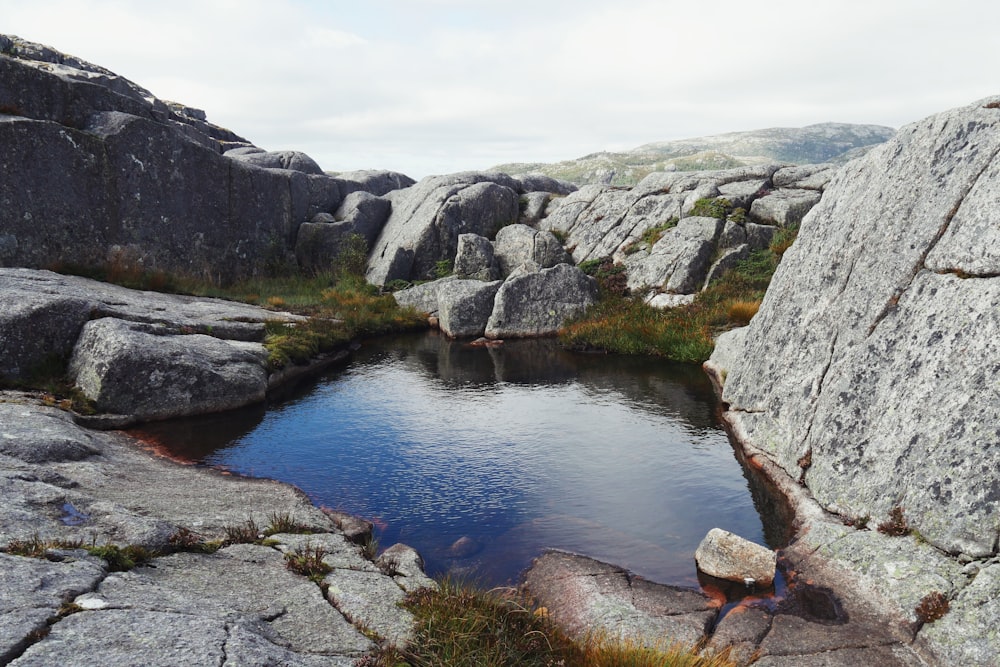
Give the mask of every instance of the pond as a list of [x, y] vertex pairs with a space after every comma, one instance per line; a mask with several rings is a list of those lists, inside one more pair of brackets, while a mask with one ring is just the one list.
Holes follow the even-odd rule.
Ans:
[[431, 575], [450, 572], [492, 585], [514, 581], [546, 546], [570, 550], [621, 565], [648, 579], [678, 585], [698, 585], [692, 553], [709, 528], [720, 527], [766, 545], [765, 532], [748, 481], [717, 418], [718, 404], [702, 369], [644, 358], [570, 353], [550, 340], [509, 341], [500, 347], [476, 347], [431, 333], [367, 341], [345, 366], [318, 379], [280, 403], [261, 408], [146, 426], [135, 434], [157, 441], [175, 457], [248, 475], [272, 478], [297, 485], [317, 504], [361, 515], [375, 522], [382, 547], [403, 541], [421, 551]]

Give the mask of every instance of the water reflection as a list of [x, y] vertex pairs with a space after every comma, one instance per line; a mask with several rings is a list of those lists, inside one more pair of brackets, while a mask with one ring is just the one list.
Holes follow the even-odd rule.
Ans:
[[741, 469], [715, 416], [714, 396], [700, 369], [643, 359], [572, 354], [547, 341], [514, 341], [498, 348], [478, 348], [431, 334], [371, 342], [356, 354], [351, 364], [267, 410], [160, 424], [142, 430], [176, 455], [246, 473], [289, 481], [305, 491], [317, 503], [378, 519], [383, 546], [402, 540], [420, 549], [432, 573], [455, 570], [495, 584], [513, 580], [545, 546], [574, 550], [622, 565], [657, 581], [696, 585], [692, 553], [706, 532], [717, 525], [763, 543], [762, 527]]

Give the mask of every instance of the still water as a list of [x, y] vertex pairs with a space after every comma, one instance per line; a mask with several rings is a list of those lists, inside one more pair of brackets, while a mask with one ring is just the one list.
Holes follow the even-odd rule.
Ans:
[[648, 359], [569, 353], [550, 341], [510, 341], [500, 348], [477, 348], [430, 333], [368, 342], [345, 367], [326, 375], [283, 402], [259, 409], [147, 426], [139, 435], [156, 439], [177, 457], [249, 475], [278, 479], [298, 486], [318, 505], [347, 511], [374, 520], [382, 547], [402, 541], [420, 550], [432, 575], [449, 571], [490, 584], [512, 582], [545, 547], [568, 549], [623, 566], [644, 577], [669, 584], [697, 585], [693, 552], [708, 529], [720, 526], [764, 545], [763, 527], [742, 470], [716, 417], [716, 400], [701, 369]]

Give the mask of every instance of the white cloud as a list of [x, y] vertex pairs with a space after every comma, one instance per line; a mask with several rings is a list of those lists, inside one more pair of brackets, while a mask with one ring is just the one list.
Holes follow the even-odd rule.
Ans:
[[47, 44], [115, 70], [162, 97], [205, 109], [211, 119], [268, 148], [294, 148], [310, 152], [325, 168], [386, 167], [415, 174], [485, 167], [499, 162], [565, 159], [604, 149], [619, 149], [659, 140], [780, 125], [801, 125], [828, 120], [898, 125], [996, 92], [994, 78], [1000, 61], [991, 32], [1000, 16], [1000, 7], [970, 0], [954, 0], [946, 7], [927, 1], [804, 3], [778, 0], [766, 4], [719, 0], [713, 3], [577, 0], [487, 2], [463, 0], [283, 1], [178, 0], [158, 4], [117, 0], [36, 0], [30, 3], [6, 3], [0, 10], [0, 30]]

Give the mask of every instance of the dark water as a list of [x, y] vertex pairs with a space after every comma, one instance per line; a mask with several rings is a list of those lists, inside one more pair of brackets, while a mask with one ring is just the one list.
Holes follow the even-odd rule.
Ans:
[[763, 528], [743, 472], [717, 419], [715, 398], [701, 369], [644, 359], [568, 353], [549, 341], [511, 341], [499, 348], [476, 348], [431, 334], [369, 342], [343, 367], [278, 405], [216, 417], [171, 422], [144, 428], [141, 435], [157, 439], [177, 456], [250, 475], [274, 478], [295, 484], [319, 504], [375, 519], [382, 547], [402, 540], [421, 551], [432, 574], [452, 571], [493, 585], [513, 580], [546, 547], [569, 549], [624, 566], [641, 576], [667, 583], [696, 585], [693, 551], [710, 527], [722, 527], [764, 544]]

